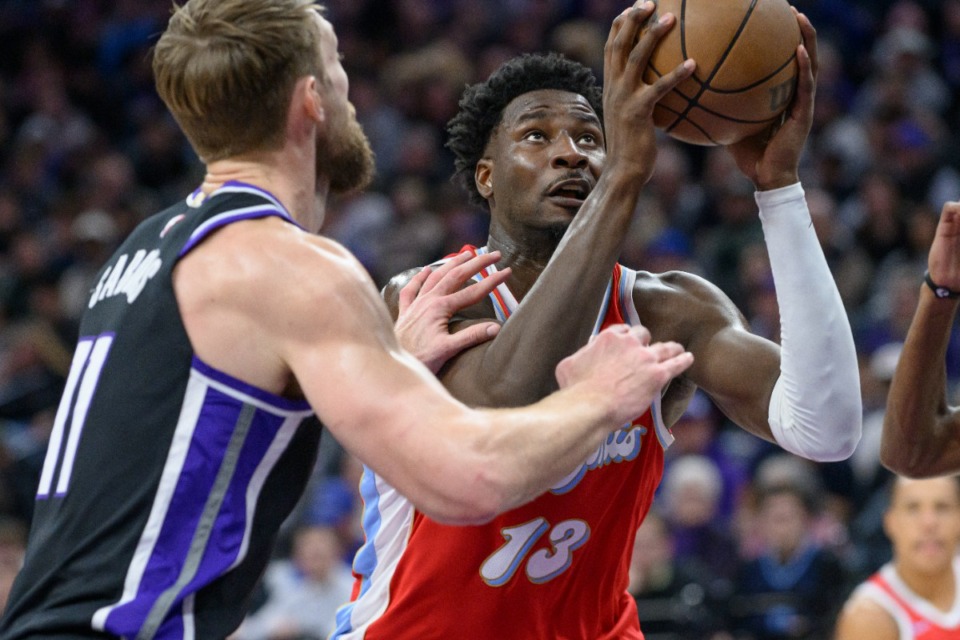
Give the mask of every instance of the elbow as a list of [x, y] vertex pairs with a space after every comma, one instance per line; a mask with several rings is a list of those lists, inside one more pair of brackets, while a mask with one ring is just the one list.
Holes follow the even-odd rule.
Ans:
[[859, 444], [861, 433], [859, 418], [854, 425], [846, 424], [834, 431], [831, 437], [819, 439], [815, 442], [809, 443], [805, 450], [791, 451], [794, 453], [815, 462], [824, 463], [844, 461], [851, 457]]
[[845, 434], [838, 438], [833, 444], [834, 446], [828, 448], [814, 459], [818, 462], [838, 462], [846, 460], [852, 456], [858, 445], [860, 440], [860, 431], [858, 428], [855, 433]]
[[854, 453], [860, 442], [862, 434], [862, 405], [858, 393], [855, 397], [836, 399], [841, 401], [834, 403], [833, 428], [823, 432], [831, 436], [819, 440], [812, 448], [810, 459], [819, 462], [839, 462], [849, 459]]
[[837, 430], [838, 436], [835, 442], [835, 447], [822, 462], [837, 462], [847, 460], [853, 455], [859, 444], [862, 436], [862, 408], [858, 398], [856, 406], [845, 413], [841, 427]]
[[879, 456], [880, 462], [886, 469], [902, 477], [914, 479], [936, 476], [941, 472], [936, 456], [919, 450], [915, 444], [900, 442], [894, 442], [890, 439], [888, 430], [885, 424]]
[[945, 415], [924, 418], [924, 412], [913, 405], [906, 405], [892, 397], [888, 402], [883, 421], [881, 442], [879, 456], [880, 463], [891, 472], [907, 478], [926, 478], [957, 471], [954, 465], [950, 462], [951, 455], [948, 443], [955, 428], [951, 419], [946, 419]]
[[844, 461], [851, 457], [859, 444], [862, 433], [862, 413], [858, 402], [855, 407], [851, 406], [845, 409], [839, 409], [835, 406], [829, 421], [815, 421], [810, 415], [804, 420], [797, 420], [786, 432], [793, 432], [792, 436], [785, 433], [785, 439], [780, 443], [783, 448], [797, 455], [815, 462], [823, 463]]
[[890, 471], [898, 475], [906, 477], [916, 477], [917, 473], [917, 466], [907, 456], [903, 455], [903, 451], [892, 448], [885, 440], [881, 446], [879, 458], [882, 465]]

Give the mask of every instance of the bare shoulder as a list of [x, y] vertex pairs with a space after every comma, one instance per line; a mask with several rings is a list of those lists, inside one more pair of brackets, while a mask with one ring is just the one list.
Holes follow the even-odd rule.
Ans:
[[844, 606], [838, 617], [836, 628], [835, 640], [861, 640], [865, 638], [872, 640], [899, 640], [899, 629], [894, 619], [883, 607], [873, 600], [863, 595], [854, 594]]
[[183, 322], [197, 355], [209, 364], [259, 387], [274, 391], [286, 389], [290, 372], [288, 365], [296, 354], [312, 350], [331, 342], [361, 342], [372, 340], [387, 344], [393, 339], [391, 322], [371, 278], [355, 258], [338, 243], [308, 233], [275, 217], [234, 223], [216, 232], [183, 258], [174, 273], [174, 285]]
[[634, 287], [634, 300], [642, 323], [649, 328], [655, 340], [674, 340], [687, 345], [691, 335], [700, 334], [712, 326], [716, 330], [730, 326], [741, 328], [746, 327], [746, 322], [741, 312], [727, 295], [718, 287], [701, 276], [689, 272], [673, 271], [658, 273], [638, 271]]
[[301, 304], [307, 300], [316, 300], [317, 296], [334, 292], [342, 287], [371, 286], [372, 282], [365, 271], [347, 250], [334, 241], [308, 233], [277, 218], [265, 218], [230, 225], [218, 231], [183, 259], [178, 267], [177, 295], [181, 302], [192, 298], [215, 299], [223, 305], [241, 307], [252, 303], [260, 312]]
[[408, 284], [413, 277], [423, 270], [423, 267], [416, 267], [404, 271], [392, 277], [384, 287], [381, 292], [382, 297], [386, 303], [392, 315], [395, 319], [398, 314], [399, 306], [399, 294], [402, 288]]

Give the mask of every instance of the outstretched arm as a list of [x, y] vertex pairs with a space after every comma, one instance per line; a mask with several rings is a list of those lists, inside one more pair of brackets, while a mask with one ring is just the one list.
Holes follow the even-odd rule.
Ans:
[[452, 398], [426, 369], [396, 345], [386, 309], [370, 284], [347, 273], [326, 278], [322, 291], [305, 290], [289, 302], [295, 309], [317, 300], [338, 300], [337, 313], [326, 312], [321, 323], [313, 313], [282, 321], [273, 336], [319, 417], [340, 443], [412, 501], [421, 511], [442, 522], [477, 523], [532, 499], [560, 480], [611, 432], [648, 407], [667, 381], [688, 367], [693, 358], [677, 344], [650, 344], [646, 329], [621, 326], [603, 332], [590, 344], [559, 364], [556, 373], [561, 389], [533, 406], [510, 410], [472, 410]]
[[291, 396], [298, 388], [336, 439], [428, 515], [446, 523], [479, 523], [537, 496], [566, 475], [615, 430], [648, 407], [666, 381], [686, 369], [693, 358], [677, 344], [650, 344], [650, 335], [643, 328], [607, 330], [556, 368], [561, 390], [534, 406], [513, 410], [473, 410], [455, 400], [423, 365], [398, 346], [391, 319], [368, 274], [346, 250], [329, 240], [308, 235], [284, 221], [274, 218], [234, 223], [217, 232], [179, 262], [174, 275], [174, 285], [185, 326], [196, 355], [210, 366], [266, 392]]
[[[772, 439], [786, 450], [807, 458], [822, 461], [843, 459], [851, 455], [860, 437], [862, 416], [857, 359], [852, 333], [839, 293], [813, 229], [798, 175], [799, 159], [812, 123], [817, 65], [815, 31], [805, 16], [797, 14], [804, 42], [798, 49], [799, 75], [797, 93], [783, 124], [768, 140], [763, 134], [728, 147], [739, 167], [754, 183], [781, 316], [781, 344], [779, 352], [768, 343], [744, 333], [741, 320], [723, 311], [716, 331], [701, 330], [689, 347], [700, 363], [689, 377], [711, 394], [728, 416], [755, 434]], [[743, 374], [729, 376], [729, 368], [734, 361], [744, 365]]]
[[[881, 462], [893, 472], [912, 477], [924, 477], [960, 472], [960, 409], [947, 405], [945, 356], [958, 305], [958, 298], [938, 297], [930, 287], [921, 284], [919, 304], [908, 332], [890, 388], [884, 421], [881, 452]], [[960, 202], [948, 202], [944, 205], [928, 259], [928, 273], [933, 283], [953, 291], [960, 291]]]

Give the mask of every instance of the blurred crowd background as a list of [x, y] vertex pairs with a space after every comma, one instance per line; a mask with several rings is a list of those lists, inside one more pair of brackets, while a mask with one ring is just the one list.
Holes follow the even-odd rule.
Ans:
[[[816, 465], [785, 454], [730, 425], [706, 396], [698, 394], [677, 426], [656, 508], [638, 537], [633, 586], [649, 640], [673, 638], [825, 638], [841, 601], [853, 586], [890, 557], [880, 523], [888, 474], [878, 463], [879, 436], [887, 388], [917, 298], [928, 251], [943, 201], [960, 198], [960, 0], [794, 0], [818, 30], [820, 70], [814, 127], [801, 168], [813, 221], [852, 322], [861, 363], [865, 435], [855, 455], [844, 463]], [[106, 257], [139, 221], [183, 197], [198, 185], [203, 170], [153, 90], [149, 48], [169, 17], [170, 0], [0, 0], [0, 605], [19, 564], [45, 447], [92, 280]], [[602, 78], [602, 52], [609, 24], [629, 3], [619, 0], [328, 0], [326, 12], [337, 30], [357, 112], [377, 154], [378, 176], [370, 190], [332, 201], [323, 232], [352, 249], [381, 287], [392, 274], [486, 239], [487, 218], [449, 180], [454, 164], [444, 145], [446, 125], [466, 84], [482, 80], [503, 61], [519, 53], [554, 50], [587, 64]], [[653, 272], [679, 268], [701, 274], [730, 294], [757, 333], [778, 340], [778, 307], [751, 188], [722, 149], [681, 145], [664, 136], [654, 175], [643, 195], [621, 262]], [[286, 530], [280, 553], [267, 575], [255, 611], [237, 638], [322, 638], [330, 628], [332, 608], [349, 594], [349, 557], [358, 544], [357, 464], [325, 434], [314, 484]], [[947, 364], [951, 395], [960, 377], [960, 342], [953, 340]]]

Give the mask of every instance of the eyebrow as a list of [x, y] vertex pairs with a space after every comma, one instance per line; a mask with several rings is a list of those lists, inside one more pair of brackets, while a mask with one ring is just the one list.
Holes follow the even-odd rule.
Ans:
[[[518, 116], [515, 121], [515, 125], [521, 125], [531, 121], [541, 120], [550, 116], [551, 114], [550, 110], [546, 108], [536, 108], [530, 111], [526, 111]], [[599, 127], [600, 123], [599, 118], [592, 112], [576, 110], [568, 113], [570, 116], [581, 122]]]

